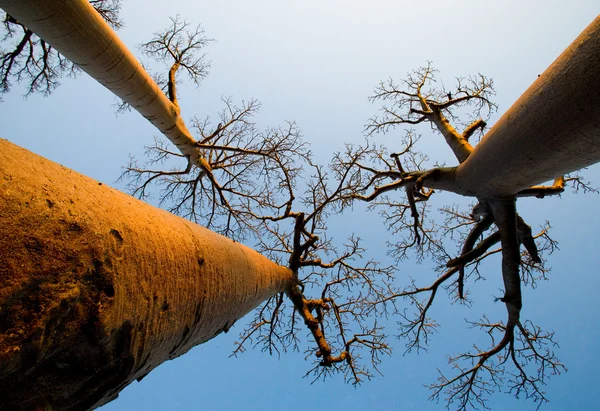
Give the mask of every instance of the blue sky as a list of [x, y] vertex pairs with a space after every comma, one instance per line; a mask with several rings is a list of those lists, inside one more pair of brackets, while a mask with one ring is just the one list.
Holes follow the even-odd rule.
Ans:
[[[256, 121], [264, 128], [295, 119], [319, 160], [325, 161], [346, 142], [361, 143], [364, 124], [377, 108], [366, 100], [379, 80], [398, 78], [431, 60], [445, 83], [450, 84], [454, 77], [478, 73], [494, 78], [501, 115], [554, 59], [600, 12], [597, 1], [506, 1], [499, 4], [477, 1], [409, 1], [273, 0], [201, 2], [185, 0], [124, 0], [122, 16], [126, 26], [118, 33], [131, 49], [168, 24], [168, 17], [179, 14], [192, 23], [202, 23], [208, 37], [216, 39], [206, 50], [212, 63], [209, 76], [198, 90], [188, 84], [179, 90], [183, 117], [217, 115], [222, 95], [240, 99], [258, 98], [263, 104]], [[442, 404], [427, 401], [430, 392], [422, 385], [434, 382], [437, 368], [446, 366], [445, 356], [470, 347], [474, 340], [463, 319], [477, 319], [483, 312], [504, 320], [504, 308], [492, 300], [501, 287], [499, 264], [487, 265], [488, 280], [474, 286], [475, 303], [471, 309], [455, 306], [440, 298], [434, 313], [443, 325], [441, 331], [435, 335], [428, 353], [404, 355], [402, 343], [394, 342], [395, 353], [382, 364], [382, 375], [356, 389], [337, 378], [312, 384], [301, 376], [310, 368], [302, 353], [289, 353], [277, 358], [253, 349], [237, 358], [229, 358], [243, 320], [227, 333], [158, 368], [143, 380], [125, 389], [119, 398], [101, 409], [109, 411], [136, 409], [152, 410], [235, 409], [253, 410], [374, 409], [422, 410], [443, 408]], [[598, 369], [600, 365], [600, 324], [597, 301], [599, 254], [597, 250], [600, 222], [596, 213], [599, 196], [566, 193], [560, 198], [522, 200], [518, 210], [534, 228], [550, 220], [561, 250], [550, 257], [550, 280], [525, 293], [523, 316], [556, 331], [557, 352], [570, 371], [552, 379], [546, 387], [551, 403], [544, 410], [591, 409], [600, 401]], [[123, 189], [116, 181], [131, 153], [139, 156], [157, 133], [137, 112], [115, 117], [112, 94], [82, 74], [75, 80], [67, 78], [51, 97], [32, 96], [25, 100], [18, 86], [0, 104], [0, 136], [95, 179]], [[355, 213], [353, 230], [371, 241], [371, 257], [386, 260], [385, 252], [377, 243], [386, 233], [378, 218]], [[490, 402], [492, 409], [535, 409], [535, 404], [506, 395], [495, 395]], [[440, 162], [452, 160], [440, 137], [424, 128], [423, 135], [432, 142], [427, 154]], [[400, 277], [431, 278], [431, 266], [408, 261], [400, 266]], [[332, 221], [333, 235], [344, 239], [349, 225], [340, 219]], [[584, 174], [600, 187], [600, 169], [596, 165]], [[390, 133], [379, 138], [391, 146], [400, 133]], [[394, 334], [393, 320], [388, 333]]]

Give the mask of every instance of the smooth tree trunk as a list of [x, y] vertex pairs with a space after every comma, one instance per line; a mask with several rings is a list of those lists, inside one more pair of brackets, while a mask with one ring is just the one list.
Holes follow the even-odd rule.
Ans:
[[[454, 170], [451, 179], [444, 177], [445, 183], [438, 183], [437, 187], [466, 195], [491, 198], [509, 196], [530, 186], [541, 183], [600, 161], [600, 34], [600, 17], [597, 17], [588, 27], [531, 86], [484, 137], [467, 160]], [[202, 156], [179, 114], [179, 108], [170, 102], [115, 33], [86, 0], [47, 1], [43, 0], [0, 0], [0, 7], [16, 18], [86, 72], [132, 106], [149, 120], [197, 165], [205, 168]]]
[[[285, 290], [294, 280], [290, 271], [233, 242], [190, 223], [142, 203], [3, 141], [0, 148], [0, 408], [46, 408], [81, 409], [99, 405], [113, 398], [128, 383], [143, 376], [152, 368], [227, 329], [235, 320], [273, 294]], [[600, 161], [599, 19], [591, 25], [494, 126], [465, 162], [448, 172], [447, 189], [463, 194], [490, 198], [511, 197], [519, 190]], [[0, 6], [150, 120], [187, 156], [201, 157], [174, 104], [162, 93], [114, 33], [85, 0], [0, 0]]]
[[0, 139], [0, 409], [67, 409], [78, 410], [96, 407], [115, 398], [122, 388], [136, 379], [140, 379], [158, 365], [229, 329], [233, 323], [272, 295], [286, 290], [294, 281], [291, 271], [272, 262], [255, 251], [188, 221], [151, 206]]
[[481, 197], [511, 196], [519, 191], [591, 165], [600, 161], [600, 16], [592, 22], [510, 108], [489, 131], [464, 163], [457, 168], [455, 174], [456, 183], [465, 194]]
[[52, 46], [77, 66], [135, 109], [147, 119], [183, 152], [195, 162], [201, 154], [195, 145], [195, 141], [180, 115], [179, 107], [172, 103], [108, 24], [94, 9], [88, 0], [64, 0], [58, 1], [36, 0], [0, 0], [0, 7]]

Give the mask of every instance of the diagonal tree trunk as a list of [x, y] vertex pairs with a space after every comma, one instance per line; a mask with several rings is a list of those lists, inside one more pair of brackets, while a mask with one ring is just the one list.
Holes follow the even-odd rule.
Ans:
[[472, 195], [487, 197], [512, 195], [524, 189], [596, 163], [600, 161], [600, 17], [597, 17], [507, 111], [485, 136], [465, 162], [457, 168], [455, 177], [458, 185]]
[[[480, 197], [509, 196], [521, 190], [600, 161], [600, 65], [597, 57], [600, 53], [600, 17], [597, 17], [586, 29], [532, 85], [486, 135], [484, 139], [451, 176], [454, 193]], [[106, 87], [133, 107], [151, 122], [197, 165], [211, 172], [179, 114], [179, 108], [166, 97], [115, 33], [86, 0], [67, 0], [60, 2], [50, 2], [42, 0], [0, 0], [0, 6]]]
[[0, 409], [83, 409], [98, 406], [113, 399], [124, 386], [141, 377], [163, 362], [181, 355], [193, 347], [227, 330], [238, 319], [275, 293], [284, 291], [295, 281], [291, 271], [272, 262], [253, 250], [190, 222], [153, 207], [18, 147], [5, 140], [0, 141]]
[[[0, 379], [0, 405], [4, 408], [48, 408], [81, 409], [108, 402], [126, 385], [163, 362], [228, 329], [235, 320], [273, 294], [284, 291], [295, 281], [290, 271], [241, 246], [197, 226], [136, 201], [8, 143], [0, 143]], [[491, 200], [515, 195], [519, 190], [600, 161], [600, 126], [599, 91], [600, 19], [596, 19], [506, 114], [459, 167], [438, 172], [444, 189]], [[195, 164], [203, 167], [203, 158], [179, 114], [178, 108], [162, 93], [104, 21], [97, 16], [86, 0], [0, 0], [0, 6], [150, 120]], [[511, 284], [515, 273], [507, 268], [504, 278]], [[506, 259], [509, 264], [517, 257], [508, 255]], [[513, 304], [515, 311], [520, 310], [520, 301]]]
[[127, 103], [146, 118], [184, 154], [190, 157], [193, 163], [202, 167], [202, 156], [193, 137], [181, 117], [179, 107], [171, 102], [107, 23], [87, 0], [68, 0], [56, 1], [34, 0], [0, 0], [0, 7], [54, 47], [68, 59]]

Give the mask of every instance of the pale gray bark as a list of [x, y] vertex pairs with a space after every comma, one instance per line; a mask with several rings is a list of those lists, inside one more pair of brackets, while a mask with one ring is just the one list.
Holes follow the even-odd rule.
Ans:
[[[597, 18], [533, 84], [486, 135], [469, 156], [458, 155], [461, 164], [454, 173], [446, 174], [444, 180], [451, 176], [453, 181], [447, 184], [437, 180], [435, 185], [463, 195], [491, 197], [510, 195], [534, 185], [600, 161], [600, 65], [597, 57], [600, 53], [600, 18]], [[0, 0], [0, 6], [19, 20], [89, 74], [141, 113], [198, 165], [209, 170], [193, 138], [179, 115], [179, 108], [166, 97], [108, 25], [86, 0], [66, 0], [60, 3], [37, 0]], [[426, 179], [422, 185], [429, 187]]]
[[489, 131], [466, 161], [456, 169], [456, 184], [472, 195], [486, 197], [512, 195], [533, 185], [552, 180], [562, 175], [588, 166], [600, 161], [600, 17], [597, 17], [529, 88]]

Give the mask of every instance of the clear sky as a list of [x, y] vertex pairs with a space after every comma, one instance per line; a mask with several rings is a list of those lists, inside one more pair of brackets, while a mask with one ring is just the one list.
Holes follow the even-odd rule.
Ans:
[[[168, 25], [168, 17], [179, 14], [193, 24], [202, 23], [208, 37], [218, 40], [207, 47], [211, 73], [198, 90], [188, 85], [179, 89], [183, 117], [216, 115], [221, 108], [220, 96], [233, 96], [234, 100], [257, 98], [263, 107], [256, 119], [261, 127], [273, 126], [295, 119], [321, 162], [348, 142], [362, 143], [364, 124], [377, 108], [366, 100], [379, 80], [401, 77], [430, 60], [448, 85], [455, 76], [481, 73], [494, 79], [500, 115], [600, 12], [597, 0], [549, 1], [528, 0], [495, 2], [432, 0], [428, 2], [379, 0], [364, 1], [318, 0], [224, 0], [208, 2], [185, 0], [123, 0], [122, 17], [126, 26], [118, 33], [131, 49]], [[423, 386], [434, 381], [437, 367], [446, 367], [446, 355], [471, 347], [473, 332], [465, 326], [464, 318], [474, 320], [484, 312], [504, 321], [504, 307], [492, 301], [501, 288], [499, 264], [487, 265], [488, 280], [474, 287], [475, 303], [471, 309], [451, 305], [442, 298], [433, 313], [443, 324], [428, 353], [404, 355], [402, 343], [394, 341], [395, 352], [381, 367], [383, 374], [355, 389], [338, 378], [312, 384], [302, 376], [310, 368], [302, 353], [289, 353], [278, 358], [252, 349], [236, 359], [228, 357], [245, 322], [241, 321], [227, 333], [156, 369], [140, 383], [134, 383], [102, 410], [276, 410], [443, 409], [443, 405], [427, 401], [430, 392]], [[569, 369], [568, 373], [553, 378], [545, 388], [551, 401], [543, 410], [594, 409], [600, 401], [600, 322], [598, 314], [598, 267], [600, 263], [597, 208], [600, 196], [565, 193], [561, 198], [519, 201], [520, 212], [535, 229], [550, 219], [553, 237], [560, 242], [560, 250], [550, 257], [550, 280], [525, 291], [523, 316], [556, 333], [557, 353]], [[136, 112], [114, 117], [113, 95], [82, 73], [77, 79], [67, 79], [51, 97], [32, 96], [23, 100], [19, 86], [0, 103], [1, 136], [45, 157], [118, 188], [123, 188], [117, 179], [130, 154], [140, 155], [158, 132]], [[373, 240], [386, 234], [382, 223], [374, 217], [355, 213], [346, 217], [345, 224], [332, 223], [333, 235], [344, 238], [348, 229]], [[490, 400], [491, 409], [535, 409], [534, 403], [498, 394]], [[432, 142], [427, 154], [443, 163], [451, 158], [439, 135], [423, 128], [424, 136]], [[431, 278], [430, 265], [402, 264], [400, 277]], [[585, 176], [600, 187], [600, 169], [596, 166], [586, 171]], [[385, 251], [373, 246], [369, 255], [385, 261]], [[379, 137], [390, 144], [400, 133]], [[393, 320], [388, 333], [394, 334]]]

